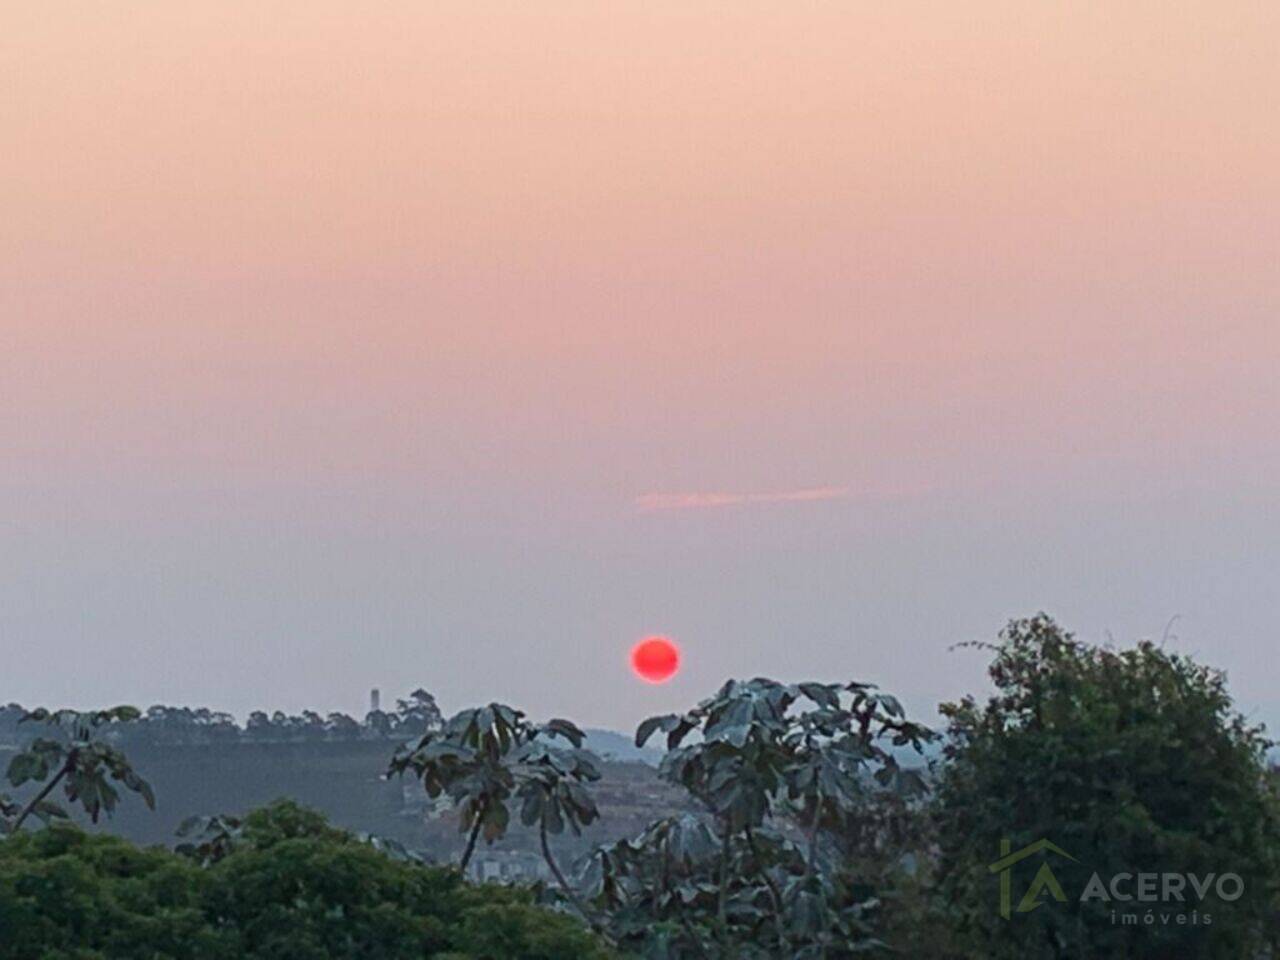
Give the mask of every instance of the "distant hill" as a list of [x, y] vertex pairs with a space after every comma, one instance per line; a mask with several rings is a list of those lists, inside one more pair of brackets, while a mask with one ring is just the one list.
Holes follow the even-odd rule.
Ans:
[[639, 748], [635, 746], [633, 737], [605, 729], [587, 729], [585, 747], [602, 758], [628, 762], [640, 762], [656, 767], [662, 757], [662, 752], [649, 747]]
[[[633, 737], [614, 731], [593, 728], [585, 730], [587, 737], [585, 747], [603, 758], [626, 762], [640, 762], [655, 767], [660, 763], [664, 751], [650, 745], [643, 748], [636, 748]], [[889, 748], [889, 752], [905, 767], [919, 767], [942, 757], [942, 742], [924, 745], [923, 755], [908, 746]], [[651, 739], [650, 744], [665, 745], [664, 737], [658, 736]], [[696, 734], [689, 736], [687, 742], [696, 742], [698, 738]]]

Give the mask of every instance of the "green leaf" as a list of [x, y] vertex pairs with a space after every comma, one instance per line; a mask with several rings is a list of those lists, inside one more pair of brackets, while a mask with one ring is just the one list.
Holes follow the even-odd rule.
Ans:
[[813, 682], [799, 683], [799, 690], [807, 697], [822, 707], [833, 709], [839, 707], [839, 698], [836, 687], [831, 685]]
[[509, 824], [510, 814], [505, 803], [491, 801], [485, 813], [482, 830], [486, 842], [492, 843], [505, 834]]
[[521, 822], [527, 826], [531, 826], [538, 822], [542, 814], [543, 796], [540, 791], [531, 791], [525, 798], [521, 812]]
[[48, 764], [44, 757], [28, 751], [14, 756], [10, 762], [7, 772], [7, 777], [12, 786], [19, 787], [32, 780], [43, 781], [48, 775]]
[[664, 731], [673, 730], [679, 719], [673, 714], [649, 717], [642, 722], [637, 729], [635, 737], [635, 745], [639, 748], [644, 746], [654, 733], [660, 729]]
[[544, 728], [549, 734], [561, 737], [571, 742], [575, 748], [581, 748], [585, 738], [584, 733], [573, 723], [564, 719], [556, 718], [549, 721]]

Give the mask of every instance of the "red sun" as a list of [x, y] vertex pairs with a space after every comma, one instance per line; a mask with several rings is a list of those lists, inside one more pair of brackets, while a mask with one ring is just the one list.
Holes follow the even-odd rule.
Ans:
[[647, 682], [655, 684], [663, 683], [671, 679], [679, 669], [680, 655], [678, 647], [668, 637], [654, 636], [642, 640], [634, 646], [631, 652], [631, 666], [637, 677]]

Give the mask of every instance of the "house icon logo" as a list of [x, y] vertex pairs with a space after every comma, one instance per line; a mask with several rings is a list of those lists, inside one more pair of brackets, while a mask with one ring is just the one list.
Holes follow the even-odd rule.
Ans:
[[[1006, 920], [1010, 919], [1014, 910], [1012, 906], [1012, 879], [1013, 867], [1024, 859], [1043, 852], [1054, 854], [1076, 863], [1075, 858], [1047, 839], [1041, 839], [1013, 852], [1011, 841], [1006, 837], [1000, 841], [1000, 859], [987, 866], [990, 873], [999, 875], [1000, 889], [1000, 915]], [[1016, 913], [1028, 913], [1043, 904], [1042, 892], [1047, 891], [1048, 895], [1059, 902], [1067, 902], [1067, 897], [1046, 859], [1041, 865], [1030, 885], [1016, 907]]]

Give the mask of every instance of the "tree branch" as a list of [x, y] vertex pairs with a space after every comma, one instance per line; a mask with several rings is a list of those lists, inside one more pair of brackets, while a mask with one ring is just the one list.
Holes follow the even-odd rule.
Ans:
[[730, 856], [730, 835], [727, 820], [723, 828], [723, 834], [720, 871], [720, 878], [718, 894], [717, 921], [724, 955], [730, 958], [729, 949], [730, 943], [728, 934], [727, 911], [727, 892]]
[[616, 944], [591, 911], [588, 910], [580, 898], [576, 889], [571, 886], [563, 874], [550, 849], [545, 820], [540, 823], [539, 835], [543, 857], [560, 887], [582, 917], [594, 931], [612, 946]]
[[16, 835], [23, 823], [28, 817], [48, 796], [71, 769], [71, 759], [69, 759], [58, 772], [25, 807], [14, 822], [10, 832]]
[[461, 860], [459, 865], [461, 872], [465, 875], [477, 841], [489, 803], [486, 799], [478, 805], [475, 819]]
[[749, 847], [756, 864], [757, 870], [768, 888], [774, 909], [774, 922], [777, 934], [779, 946], [783, 953], [779, 956], [785, 956], [789, 948], [782, 922], [783, 908], [781, 895], [774, 880], [769, 874], [759, 850], [751, 826], [746, 826], [745, 832]]

